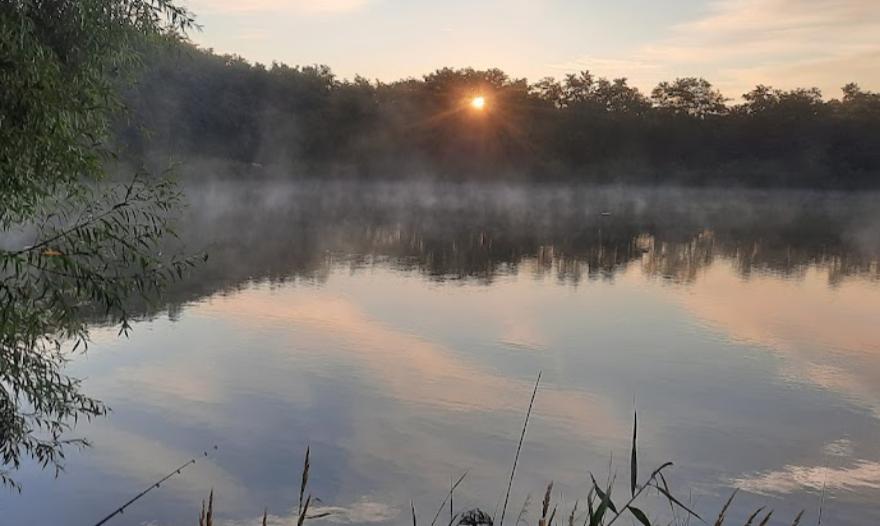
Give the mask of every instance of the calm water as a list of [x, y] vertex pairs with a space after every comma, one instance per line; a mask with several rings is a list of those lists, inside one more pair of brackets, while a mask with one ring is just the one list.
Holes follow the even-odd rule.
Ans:
[[111, 417], [77, 428], [95, 447], [72, 454], [60, 479], [28, 466], [18, 475], [25, 492], [0, 499], [4, 524], [91, 524], [171, 469], [216, 443], [218, 450], [135, 505], [111, 524], [195, 525], [200, 501], [213, 487], [221, 525], [255, 524], [267, 505], [277, 524], [292, 524], [304, 449], [312, 448], [312, 490], [343, 524], [404, 524], [413, 498], [422, 522], [429, 523], [453, 478], [468, 470], [455, 507], [480, 506], [492, 513], [502, 496], [532, 384], [539, 369], [543, 375], [512, 499], [514, 518], [531, 492], [531, 523], [546, 483], [554, 479], [568, 509], [584, 493], [589, 470], [601, 478], [616, 470], [620, 495], [628, 491], [628, 450], [633, 408], [639, 411], [642, 472], [671, 459], [670, 483], [701, 512], [716, 512], [733, 487], [743, 488], [731, 514], [740, 520], [759, 504], [772, 507], [789, 522], [804, 507], [812, 525], [824, 491], [824, 524], [880, 523], [880, 319], [880, 212], [877, 197], [786, 193], [431, 185], [324, 185], [216, 182], [194, 188], [183, 239], [211, 254], [208, 264], [169, 293], [167, 305], [146, 313], [129, 340], [117, 338], [115, 329], [96, 327], [91, 350], [71, 365], [89, 392], [112, 405]]

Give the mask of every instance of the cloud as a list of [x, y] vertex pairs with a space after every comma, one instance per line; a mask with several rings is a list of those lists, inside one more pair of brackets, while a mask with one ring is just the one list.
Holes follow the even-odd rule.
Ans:
[[762, 65], [753, 67], [727, 68], [719, 85], [727, 92], [741, 94], [757, 84], [764, 84], [785, 87], [819, 87], [827, 98], [837, 98], [841, 95], [840, 88], [849, 81], [856, 81], [866, 88], [876, 90], [880, 85], [880, 49], [874, 51], [846, 56], [797, 61], [787, 64]]
[[264, 31], [247, 31], [241, 33], [235, 34], [232, 38], [240, 42], [265, 42], [270, 40], [271, 36], [268, 32]]
[[608, 58], [586, 55], [571, 61], [550, 65], [551, 68], [569, 71], [576, 70], [583, 70], [588, 69], [602, 75], [604, 71], [615, 72], [610, 74], [612, 76], [620, 76], [618, 72], [629, 72], [649, 70], [655, 70], [661, 67], [658, 63], [645, 60]]
[[726, 42], [738, 38], [742, 43], [756, 39], [772, 40], [782, 34], [790, 34], [801, 35], [818, 30], [828, 32], [854, 27], [859, 28], [878, 23], [870, 17], [877, 14], [877, 4], [872, 0], [724, 0], [715, 2], [707, 15], [700, 19], [677, 25], [678, 29], [687, 34], [696, 34]]
[[673, 26], [665, 37], [637, 48], [625, 57], [589, 57], [564, 64], [572, 69], [594, 68], [600, 72], [605, 68], [610, 76], [626, 76], [630, 70], [639, 74], [631, 76], [643, 82], [654, 82], [675, 76], [702, 75], [709, 77], [729, 96], [738, 96], [761, 82], [784, 88], [818, 86], [828, 95], [835, 95], [840, 87], [851, 79], [871, 88], [880, 87], [880, 22], [880, 3], [875, 0], [724, 0], [713, 3], [702, 17]]
[[358, 10], [366, 6], [371, 0], [249, 0], [245, 1], [233, 0], [192, 0], [191, 6], [196, 13], [285, 13], [308, 14], [326, 14], [350, 12]]

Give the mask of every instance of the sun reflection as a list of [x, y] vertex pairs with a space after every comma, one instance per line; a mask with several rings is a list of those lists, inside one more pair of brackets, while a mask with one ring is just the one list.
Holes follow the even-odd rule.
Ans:
[[484, 96], [477, 96], [472, 99], [470, 103], [473, 109], [479, 110], [483, 110], [486, 104], [486, 100]]

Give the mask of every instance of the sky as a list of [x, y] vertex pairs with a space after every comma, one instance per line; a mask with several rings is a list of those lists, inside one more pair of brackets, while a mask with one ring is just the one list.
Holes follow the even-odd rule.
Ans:
[[388, 0], [185, 0], [204, 29], [191, 37], [198, 45], [266, 64], [276, 61], [292, 65], [327, 64], [342, 78], [359, 76], [386, 81], [421, 76], [443, 66], [499, 67], [510, 75], [535, 81], [546, 76], [560, 77], [584, 69], [608, 78], [627, 77], [632, 83], [647, 92], [660, 81], [683, 76], [704, 76], [733, 99], [760, 83], [780, 88], [819, 87], [827, 97], [839, 97], [842, 85], [855, 80], [865, 89], [880, 90], [880, 0]]

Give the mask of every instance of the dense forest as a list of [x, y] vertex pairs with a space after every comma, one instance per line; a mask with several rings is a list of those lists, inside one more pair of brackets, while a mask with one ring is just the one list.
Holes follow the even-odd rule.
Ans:
[[[126, 96], [131, 111], [121, 129], [121, 142], [132, 154], [177, 159], [207, 158], [234, 161], [242, 175], [274, 171], [286, 174], [339, 175], [380, 178], [425, 175], [453, 178], [568, 178], [592, 182], [782, 187], [859, 188], [880, 186], [880, 94], [863, 90], [853, 82], [844, 86], [840, 97], [826, 100], [817, 88], [782, 91], [761, 84], [742, 96], [742, 103], [735, 104], [703, 78], [681, 78], [661, 83], [646, 95], [622, 78], [610, 80], [584, 72], [530, 84], [526, 79], [512, 78], [500, 70], [440, 69], [423, 77], [385, 83], [357, 77], [352, 80], [338, 79], [329, 67], [252, 64], [240, 57], [216, 54], [181, 41], [169, 41], [147, 50], [143, 75]], [[476, 96], [485, 97], [485, 108], [471, 105]]]

